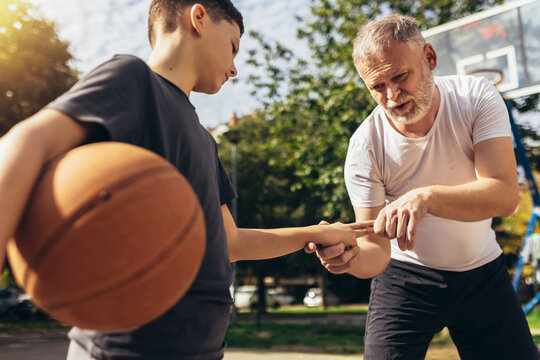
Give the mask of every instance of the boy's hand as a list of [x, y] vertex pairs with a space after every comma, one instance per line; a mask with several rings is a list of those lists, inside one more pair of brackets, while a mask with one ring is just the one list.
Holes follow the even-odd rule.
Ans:
[[321, 243], [317, 244], [313, 242], [309, 242], [304, 248], [304, 251], [309, 254], [315, 252], [321, 263], [329, 272], [338, 274], [347, 272], [350, 267], [350, 261], [360, 252], [356, 242], [356, 238], [370, 234], [374, 232], [373, 227], [375, 220], [370, 220], [349, 224], [340, 224], [342, 223], [330, 224], [325, 221], [320, 221], [319, 226], [340, 228], [347, 227], [354, 232], [354, 242], [349, 243], [345, 241], [339, 242], [332, 245], [326, 245]]
[[359, 222], [348, 224], [339, 223], [318, 225], [319, 231], [319, 235], [316, 241], [317, 245], [324, 246], [328, 246], [335, 245], [340, 243], [344, 244], [346, 248], [352, 247], [357, 245], [357, 238], [374, 233], [374, 223], [373, 219], [368, 221]]
[[[317, 235], [313, 242], [311, 242], [320, 247], [326, 247], [342, 243], [347, 248], [349, 248], [357, 245], [356, 239], [374, 232], [373, 227], [374, 223], [373, 219], [368, 221], [365, 221], [348, 224], [337, 223], [331, 224], [323, 221], [317, 225]], [[307, 252], [310, 248], [309, 243], [307, 243], [305, 248]]]

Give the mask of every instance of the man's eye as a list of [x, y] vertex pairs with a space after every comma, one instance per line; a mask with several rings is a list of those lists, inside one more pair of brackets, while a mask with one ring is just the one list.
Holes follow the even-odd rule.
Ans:
[[401, 74], [400, 74], [394, 77], [395, 82], [396, 81], [399, 81], [406, 80], [408, 75], [408, 73], [403, 73]]

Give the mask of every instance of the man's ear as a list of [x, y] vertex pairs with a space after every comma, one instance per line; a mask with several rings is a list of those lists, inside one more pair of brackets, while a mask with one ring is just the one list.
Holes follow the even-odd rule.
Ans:
[[428, 43], [424, 47], [424, 57], [427, 63], [431, 70], [435, 70], [435, 69], [437, 65], [437, 56], [435, 51], [432, 45]]
[[196, 4], [191, 7], [190, 12], [190, 20], [191, 26], [195, 34], [201, 36], [205, 28], [205, 23], [208, 16], [207, 12], [203, 5], [199, 4]]

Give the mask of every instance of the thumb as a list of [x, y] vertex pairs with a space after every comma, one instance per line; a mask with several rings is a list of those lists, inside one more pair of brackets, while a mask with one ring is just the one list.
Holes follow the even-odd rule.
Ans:
[[308, 242], [304, 247], [304, 251], [309, 254], [313, 253], [317, 250], [317, 246], [316, 244], [312, 242]]
[[324, 220], [323, 220], [319, 222], [319, 225], [330, 225], [330, 223]]

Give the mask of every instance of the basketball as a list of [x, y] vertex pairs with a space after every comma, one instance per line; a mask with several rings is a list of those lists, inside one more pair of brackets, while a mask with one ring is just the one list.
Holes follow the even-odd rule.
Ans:
[[16, 281], [31, 296], [36, 305], [59, 321], [82, 328], [103, 331], [112, 331], [135, 328], [158, 317], [178, 302], [189, 288], [198, 272], [206, 248], [206, 238], [204, 216], [197, 197], [187, 180], [168, 162], [153, 152], [128, 144], [109, 142], [102, 142], [75, 148], [47, 164], [36, 183], [15, 236], [8, 244], [8, 256]]

